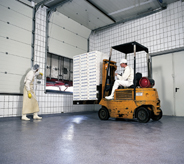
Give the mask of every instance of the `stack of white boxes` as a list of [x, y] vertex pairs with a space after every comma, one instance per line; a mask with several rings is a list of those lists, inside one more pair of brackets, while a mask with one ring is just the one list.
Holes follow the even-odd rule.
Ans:
[[73, 61], [73, 99], [74, 101], [79, 100], [97, 100], [97, 86], [101, 84], [102, 84], [102, 71], [103, 59], [107, 59], [109, 58], [108, 55], [101, 53], [103, 52], [95, 51], [91, 51], [93, 52], [86, 53], [79, 55], [74, 56]]
[[[81, 94], [80, 100], [87, 100], [88, 98], [88, 56], [86, 52], [85, 54], [81, 54], [80, 57], [80, 89], [81, 87], [80, 96]], [[75, 69], [74, 67], [73, 71]]]
[[73, 59], [73, 69], [75, 68], [75, 70], [73, 70], [73, 96], [73, 100], [80, 100], [80, 55], [76, 55], [78, 56], [74, 56]]

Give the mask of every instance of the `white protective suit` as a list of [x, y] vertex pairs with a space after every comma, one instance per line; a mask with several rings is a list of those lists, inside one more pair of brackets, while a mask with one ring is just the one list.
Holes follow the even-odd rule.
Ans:
[[[34, 77], [40, 73], [35, 71], [37, 70], [30, 70], [27, 74], [24, 80], [24, 84], [23, 99], [22, 117], [23, 120], [29, 120], [26, 116], [26, 114], [29, 114], [34, 113], [34, 119], [41, 119], [41, 117], [38, 117], [37, 112], [39, 112], [39, 108], [38, 103], [36, 99], [36, 96], [34, 92]], [[32, 96], [31, 98], [28, 98], [28, 92], [29, 90]]]
[[129, 87], [129, 86], [133, 85], [134, 73], [133, 69], [129, 66], [126, 66], [124, 72], [122, 76], [118, 75], [117, 74], [117, 78], [120, 80], [116, 80], [114, 83], [111, 94], [110, 96], [114, 97], [114, 91], [121, 85], [125, 87]]

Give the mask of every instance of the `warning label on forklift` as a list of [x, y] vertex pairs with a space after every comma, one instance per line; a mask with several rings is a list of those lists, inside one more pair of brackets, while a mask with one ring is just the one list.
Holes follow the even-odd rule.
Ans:
[[143, 96], [143, 93], [142, 92], [138, 92], [137, 91], [136, 96]]

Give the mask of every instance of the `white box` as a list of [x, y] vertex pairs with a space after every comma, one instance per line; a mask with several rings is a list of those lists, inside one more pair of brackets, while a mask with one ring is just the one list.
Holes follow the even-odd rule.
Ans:
[[78, 80], [80, 80], [80, 76], [75, 74], [73, 77], [73, 79]]
[[95, 97], [88, 97], [88, 100], [99, 100]]
[[74, 82], [72, 83], [75, 84], [81, 82], [80, 78], [76, 77], [78, 78], [73, 78]]
[[88, 97], [81, 97], [80, 100], [88, 100]]
[[88, 68], [88, 62], [82, 62], [84, 63], [80, 63], [80, 65], [81, 69], [86, 68]]
[[90, 89], [90, 86], [88, 90], [89, 92], [96, 91], [98, 89], [95, 87], [91, 87]]
[[82, 79], [79, 77], [81, 76], [75, 76], [77, 75], [73, 76], [73, 81]]
[[83, 57], [87, 56], [87, 53], [83, 53], [85, 54], [77, 55], [78, 56]]
[[78, 69], [80, 69], [80, 65], [78, 64], [74, 64], [73, 66], [73, 70]]
[[83, 74], [88, 75], [88, 70], [84, 69], [82, 70], [80, 70], [80, 74], [82, 75]]
[[82, 67], [80, 70], [80, 72], [88, 72], [88, 68], [86, 67]]
[[93, 83], [89, 83], [89, 87], [96, 87], [96, 84]]
[[81, 78], [83, 77], [80, 78], [81, 82], [84, 81], [89, 81], [88, 77], [86, 75], [85, 77]]
[[88, 77], [88, 72], [83, 72], [80, 74], [80, 78], [85, 76]]
[[81, 90], [80, 93], [80, 95], [88, 95], [89, 92], [85, 90]]
[[78, 99], [82, 98], [80, 97], [82, 96], [73, 95], [73, 98]]
[[79, 92], [80, 94], [81, 89], [77, 87], [73, 86], [73, 93], [74, 95], [77, 91], [77, 94]]
[[88, 84], [82, 84], [81, 83], [80, 88], [87, 87], [88, 87]]
[[96, 74], [89, 74], [88, 77], [91, 78], [96, 78]]
[[81, 81], [81, 86], [85, 86], [83, 85], [88, 86], [88, 82], [87, 81], [83, 81], [82, 83]]
[[87, 83], [89, 84], [95, 84], [96, 85], [98, 81], [94, 80], [92, 80]]
[[80, 78], [80, 73], [79, 72], [75, 72], [74, 70], [73, 74], [73, 78], [75, 75], [75, 77], [79, 76]]
[[84, 92], [88, 93], [89, 91], [88, 87], [84, 87], [80, 89], [80, 93]]
[[73, 82], [73, 86], [76, 87], [77, 85], [77, 87], [81, 86], [80, 82]]
[[84, 93], [85, 94], [81, 94], [80, 98], [83, 99], [87, 99], [88, 98], [88, 94]]
[[80, 74], [80, 69], [74, 69], [73, 72], [73, 74]]
[[80, 74], [80, 78], [83, 78], [88, 77], [88, 73], [86, 71], [84, 74]]
[[78, 101], [76, 100], [81, 100], [81, 98], [74, 98], [73, 96], [73, 100]]

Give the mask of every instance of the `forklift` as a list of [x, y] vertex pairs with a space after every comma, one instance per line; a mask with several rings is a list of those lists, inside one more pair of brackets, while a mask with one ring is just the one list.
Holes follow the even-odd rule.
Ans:
[[[156, 88], [152, 88], [154, 85], [154, 81], [151, 77], [150, 68], [151, 64], [148, 49], [144, 46], [134, 41], [134, 42], [127, 43], [111, 47], [109, 58], [109, 60], [105, 59], [103, 60], [102, 77], [101, 95], [101, 99], [99, 103], [102, 107], [98, 112], [98, 115], [101, 120], [108, 120], [110, 117], [118, 119], [136, 119], [142, 123], [147, 123], [150, 119], [157, 121], [162, 118], [162, 111], [160, 108], [160, 102]], [[120, 87], [114, 91], [114, 100], [108, 100], [104, 97], [110, 95], [115, 78], [115, 72], [117, 68], [116, 62], [111, 60], [112, 53], [112, 49], [116, 50], [125, 54], [125, 59], [127, 59], [127, 55], [134, 52], [134, 78], [133, 85], [129, 87], [125, 88]], [[147, 55], [148, 77], [142, 77], [142, 73], [136, 73], [136, 53], [141, 51], [146, 51]]]

